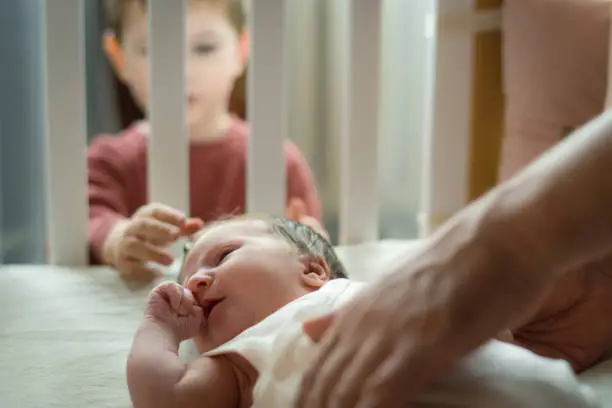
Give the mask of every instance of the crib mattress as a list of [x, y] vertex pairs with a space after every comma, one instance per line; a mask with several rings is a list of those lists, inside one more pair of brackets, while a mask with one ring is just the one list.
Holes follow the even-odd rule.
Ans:
[[[0, 407], [30, 408], [47, 407], [80, 408], [84, 406], [106, 408], [131, 408], [125, 381], [125, 359], [135, 330], [141, 319], [147, 295], [153, 284], [145, 285], [127, 284], [117, 279], [115, 272], [105, 268], [88, 268], [80, 269], [45, 266], [6, 266], [0, 268]], [[382, 241], [374, 244], [338, 248], [339, 255], [353, 278], [368, 281], [379, 273], [382, 265], [393, 260], [403, 251], [417, 246], [413, 241]], [[582, 380], [596, 389], [612, 408], [612, 360], [605, 362], [583, 374]]]

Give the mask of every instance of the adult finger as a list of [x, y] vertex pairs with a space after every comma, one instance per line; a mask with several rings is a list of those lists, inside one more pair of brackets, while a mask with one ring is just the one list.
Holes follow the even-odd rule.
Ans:
[[310, 339], [316, 343], [320, 342], [323, 337], [333, 322], [335, 314], [328, 314], [304, 321], [302, 326], [304, 332]]
[[[328, 389], [326, 397], [330, 402], [329, 406], [340, 407], [355, 407], [361, 398], [365, 385], [372, 372], [375, 372], [382, 362], [388, 359], [393, 349], [395, 342], [391, 339], [383, 337], [383, 333], [372, 333], [363, 340], [357, 341], [355, 336], [350, 336], [352, 341], [343, 343], [341, 347], [351, 349], [351, 357], [344, 366], [336, 365], [333, 377], [327, 377], [319, 378], [319, 381], [329, 381], [330, 378], [336, 378], [335, 388]], [[335, 354], [341, 350], [335, 350]]]
[[122, 255], [127, 259], [142, 262], [155, 262], [162, 265], [168, 266], [174, 261], [171, 255], [162, 249], [138, 238], [134, 237], [128, 237], [123, 248]]
[[127, 235], [135, 236], [142, 240], [158, 246], [167, 245], [177, 239], [180, 233], [180, 228], [154, 218], [146, 217], [133, 219], [126, 231]]
[[329, 367], [325, 364], [329, 364], [328, 359], [333, 349], [339, 342], [338, 336], [331, 331], [328, 336], [323, 337], [321, 343], [321, 347], [312, 363], [305, 373], [302, 380], [297, 402], [297, 408], [323, 407], [321, 383], [318, 381], [318, 377], [324, 374]]

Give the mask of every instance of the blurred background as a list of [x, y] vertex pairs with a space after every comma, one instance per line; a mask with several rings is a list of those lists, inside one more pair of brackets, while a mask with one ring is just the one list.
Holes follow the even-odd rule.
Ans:
[[[3, 0], [0, 6], [0, 50], [3, 56], [0, 68], [0, 263], [43, 263], [45, 259], [45, 212], [43, 60], [43, 9], [41, 0]], [[427, 94], [428, 58], [434, 46], [426, 16], [436, 7], [436, 0], [383, 0], [380, 125], [379, 132], [379, 168], [380, 238], [412, 239], [418, 236], [417, 216], [420, 202]], [[333, 241], [337, 242], [339, 173], [339, 121], [341, 116], [336, 103], [341, 92], [339, 79], [345, 74], [340, 67], [338, 48], [348, 20], [348, 0], [305, 0], [288, 2], [287, 21], [283, 34], [289, 43], [289, 138], [299, 145], [315, 174], [324, 210], [324, 221]], [[498, 28], [475, 34], [471, 117], [481, 118], [471, 125], [470, 145], [469, 198], [478, 196], [496, 182], [502, 124], [503, 100], [501, 88], [501, 33]], [[85, 21], [87, 125], [87, 137], [90, 141], [96, 134], [116, 132], [142, 116], [126, 89], [116, 80], [102, 50], [101, 37], [104, 27], [102, 0], [85, 0]], [[241, 78], [234, 90], [231, 106], [233, 112], [248, 119], [245, 90], [246, 78]], [[474, 9], [499, 9], [502, 0], [477, 0]]]
[[[4, 263], [43, 262], [45, 229], [43, 144], [44, 136], [43, 111], [43, 17], [42, 2], [38, 0], [4, 0], [0, 6], [0, 47], [3, 57], [1, 65], [0, 122], [0, 261]], [[433, 0], [407, 1], [384, 1], [382, 84], [380, 162], [381, 237], [412, 238], [417, 235], [416, 214], [419, 202], [421, 146], [423, 123], [425, 56], [428, 45], [425, 35], [425, 14]], [[308, 0], [289, 2], [288, 25], [293, 28], [284, 32], [290, 44], [289, 95], [290, 127], [288, 137], [296, 142], [303, 151], [315, 173], [324, 208], [325, 223], [335, 241], [337, 235], [338, 167], [338, 114], [332, 102], [338, 93], [338, 75], [336, 46], [346, 20], [346, 0]], [[101, 35], [104, 29], [102, 0], [85, 0], [86, 12], [87, 122], [89, 139], [100, 133], [114, 133], [142, 115], [127, 92], [114, 77], [101, 46]], [[245, 77], [237, 83], [232, 100], [232, 111], [241, 116], [247, 114], [245, 104]]]

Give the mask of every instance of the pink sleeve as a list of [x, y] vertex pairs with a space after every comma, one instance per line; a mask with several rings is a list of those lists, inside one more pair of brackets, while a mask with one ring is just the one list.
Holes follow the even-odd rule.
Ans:
[[306, 209], [308, 215], [322, 222], [322, 218], [321, 207], [315, 181], [311, 170], [308, 164], [296, 145], [290, 142], [286, 142], [285, 147], [287, 174], [287, 203], [292, 199], [299, 198], [304, 202]]
[[90, 263], [95, 264], [100, 264], [104, 242], [113, 225], [118, 221], [128, 216], [128, 212], [123, 182], [123, 170], [118, 157], [118, 153], [109, 137], [102, 137], [91, 144], [87, 156], [88, 178], [89, 222]]

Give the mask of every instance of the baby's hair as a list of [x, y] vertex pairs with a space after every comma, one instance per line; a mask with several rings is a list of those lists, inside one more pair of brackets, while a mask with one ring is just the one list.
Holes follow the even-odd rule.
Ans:
[[302, 254], [318, 256], [322, 257], [326, 263], [330, 271], [330, 279], [348, 278], [348, 273], [339, 259], [333, 247], [327, 238], [324, 237], [312, 228], [306, 225], [287, 218], [282, 217], [280, 218], [275, 218], [271, 221], [271, 225], [274, 232], [284, 238]]
[[[146, 7], [147, 0], [105, 0], [105, 5], [106, 28], [112, 32], [120, 43], [122, 40], [123, 32], [128, 6], [135, 2], [139, 3], [142, 7]], [[232, 25], [238, 33], [242, 33], [246, 25], [246, 14], [244, 4], [244, 0], [189, 0], [192, 1], [200, 1], [225, 7], [227, 12], [228, 17]]]
[[[330, 273], [330, 279], [348, 278], [348, 274], [344, 266], [338, 257], [334, 249], [329, 240], [309, 226], [300, 223], [284, 217], [259, 216], [249, 215], [240, 215], [238, 216], [231, 216], [220, 219], [209, 225], [208, 228], [220, 223], [243, 219], [259, 219], [268, 223], [274, 233], [284, 239], [291, 245], [301, 254], [318, 256], [323, 258], [329, 269]], [[184, 247], [184, 260], [191, 249], [193, 245], [193, 241], [188, 241]], [[182, 283], [182, 266], [178, 278], [178, 283]]]

